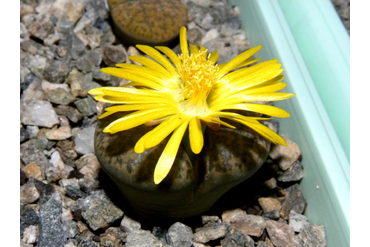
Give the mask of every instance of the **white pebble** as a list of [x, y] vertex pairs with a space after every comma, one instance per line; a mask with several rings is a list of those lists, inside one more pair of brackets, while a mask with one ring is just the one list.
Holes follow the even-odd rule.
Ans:
[[59, 124], [59, 119], [52, 106], [49, 102], [41, 100], [36, 100], [34, 101], [29, 102], [31, 103], [21, 105], [21, 122], [26, 125], [33, 125], [46, 127], [51, 128], [54, 124]]
[[24, 243], [30, 244], [35, 243], [38, 235], [39, 231], [38, 227], [35, 225], [31, 225], [25, 229], [23, 235], [23, 239], [22, 239]]
[[93, 153], [94, 151], [94, 144], [93, 146], [94, 140], [95, 126], [92, 126], [81, 130], [81, 132], [76, 135], [76, 137], [74, 141], [75, 142], [75, 146], [74, 148], [77, 153], [82, 154]]

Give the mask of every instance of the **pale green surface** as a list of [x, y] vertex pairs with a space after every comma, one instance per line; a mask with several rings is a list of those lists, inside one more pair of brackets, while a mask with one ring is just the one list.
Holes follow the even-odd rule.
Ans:
[[279, 3], [297, 44], [318, 92], [321, 98], [341, 143], [348, 158], [350, 157], [350, 64], [350, 51], [349, 36], [331, 3], [329, 0], [312, 0], [308, 1], [284, 0], [279, 0]]
[[285, 80], [288, 84], [286, 91], [296, 93], [296, 97], [280, 102], [276, 105], [288, 111], [292, 116], [287, 119], [279, 119], [280, 125], [280, 134], [284, 134], [299, 145], [302, 151], [304, 171], [304, 178], [301, 183], [301, 187], [308, 204], [306, 214], [309, 218], [310, 223], [324, 225], [326, 230], [328, 247], [346, 247], [350, 245], [349, 212], [349, 162], [316, 87], [289, 26], [279, 5], [279, 1], [261, 0], [233, 0], [229, 2], [239, 5], [244, 30], [253, 47], [262, 43], [263, 47], [256, 56], [266, 60], [276, 58], [283, 64]]

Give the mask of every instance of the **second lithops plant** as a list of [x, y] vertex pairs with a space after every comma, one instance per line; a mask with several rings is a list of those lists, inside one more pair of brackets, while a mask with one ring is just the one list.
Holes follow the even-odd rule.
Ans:
[[186, 24], [187, 20], [187, 9], [180, 1], [176, 0], [108, 0], [110, 10], [113, 21], [116, 34], [122, 42], [133, 44], [160, 45], [165, 45], [172, 41], [179, 33], [180, 28]]

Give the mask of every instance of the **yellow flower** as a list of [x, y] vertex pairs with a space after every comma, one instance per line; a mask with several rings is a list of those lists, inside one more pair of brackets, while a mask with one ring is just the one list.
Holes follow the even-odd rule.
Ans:
[[[122, 111], [135, 111], [112, 122], [103, 131], [114, 134], [149, 122], [160, 124], [140, 138], [135, 146], [135, 152], [140, 153], [158, 144], [169, 135], [172, 134], [155, 168], [154, 175], [154, 181], [157, 185], [166, 177], [174, 161], [184, 134], [188, 126], [191, 151], [197, 154], [202, 150], [204, 139], [201, 125], [204, 123], [211, 127], [223, 125], [233, 128], [235, 127], [219, 119], [224, 118], [246, 125], [271, 141], [286, 146], [284, 140], [269, 128], [258, 122], [258, 120], [269, 118], [248, 117], [231, 110], [240, 110], [248, 112], [255, 112], [275, 117], [290, 117], [289, 113], [279, 108], [265, 104], [249, 103], [253, 101], [273, 101], [286, 99], [295, 95], [288, 93], [276, 93], [287, 85], [281, 82], [283, 78], [281, 64], [277, 63], [277, 59], [267, 61], [247, 67], [261, 59], [248, 59], [262, 47], [258, 46], [239, 54], [229, 62], [220, 65], [216, 64], [218, 57], [217, 50], [207, 56], [207, 50], [203, 47], [198, 48], [194, 45], [188, 44], [186, 38], [186, 28], [182, 27], [180, 31], [180, 43], [182, 54], [177, 56], [169, 47], [158, 47], [154, 48], [137, 44], [137, 48], [155, 60], [142, 56], [132, 56], [128, 58], [139, 63], [143, 66], [132, 64], [116, 64], [117, 68], [103, 68], [102, 72], [132, 81], [124, 87], [103, 87], [90, 90], [89, 94], [96, 95], [96, 101], [119, 104], [106, 108], [106, 112], [98, 118], [103, 118], [114, 113]], [[172, 62], [163, 56], [159, 51], [165, 54]]]

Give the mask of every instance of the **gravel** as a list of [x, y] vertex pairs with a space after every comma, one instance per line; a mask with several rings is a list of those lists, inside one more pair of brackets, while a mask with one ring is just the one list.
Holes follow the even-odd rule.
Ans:
[[[127, 57], [140, 53], [134, 47], [121, 44], [115, 37], [104, 1], [100, 0], [21, 0], [20, 5], [20, 107], [20, 246], [70, 247], [91, 246], [101, 247], [116, 246], [138, 247], [169, 246], [175, 247], [234, 246], [326, 246], [324, 226], [311, 224], [304, 214], [307, 205], [298, 183], [303, 177], [304, 168], [301, 163], [302, 158], [299, 147], [285, 136], [290, 148], [278, 146], [271, 148], [270, 157], [255, 175], [226, 193], [214, 207], [201, 216], [168, 225], [157, 222], [149, 222], [139, 218], [122, 200], [120, 193], [101, 169], [93, 148], [93, 138], [98, 114], [102, 112], [104, 105], [96, 102], [86, 93], [91, 88], [124, 85], [126, 81], [101, 73], [100, 68], [123, 62], [131, 62]], [[249, 43], [240, 27], [241, 23], [238, 10], [223, 0], [212, 1], [182, 0], [188, 8], [188, 40], [195, 44], [201, 43], [212, 52], [216, 47], [220, 54], [219, 63], [225, 62], [250, 47]], [[349, 1], [333, 1], [344, 21], [349, 24]], [[175, 45], [173, 51], [180, 52], [179, 46]]]
[[331, 1], [337, 12], [340, 18], [348, 33], [349, 35], [350, 33], [350, 0], [331, 0]]

